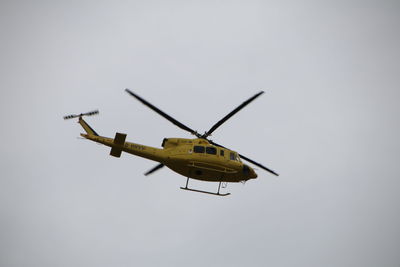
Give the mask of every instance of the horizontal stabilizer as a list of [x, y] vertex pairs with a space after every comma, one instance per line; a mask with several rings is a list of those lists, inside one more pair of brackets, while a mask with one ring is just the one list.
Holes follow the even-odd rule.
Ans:
[[110, 150], [110, 155], [116, 157], [120, 157], [122, 152], [122, 149], [124, 145], [125, 141], [127, 135], [126, 134], [116, 133], [114, 140], [114, 144], [112, 147], [111, 152]]
[[116, 157], [120, 157], [122, 152], [122, 150], [118, 148], [114, 147], [113, 146], [110, 152], [110, 155]]
[[126, 134], [116, 133], [114, 140], [114, 144], [121, 145], [122, 145], [126, 142], [125, 141], [127, 135]]

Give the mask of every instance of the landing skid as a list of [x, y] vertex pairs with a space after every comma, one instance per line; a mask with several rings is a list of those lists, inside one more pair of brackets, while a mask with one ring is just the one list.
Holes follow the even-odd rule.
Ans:
[[186, 186], [184, 187], [180, 187], [180, 189], [189, 191], [202, 193], [214, 195], [219, 196], [227, 196], [231, 194], [229, 193], [222, 194], [218, 191], [220, 191], [221, 183], [223, 182], [219, 182], [219, 185], [217, 193], [206, 191], [200, 190], [189, 188], [188, 189], [188, 184], [189, 178], [187, 178]]

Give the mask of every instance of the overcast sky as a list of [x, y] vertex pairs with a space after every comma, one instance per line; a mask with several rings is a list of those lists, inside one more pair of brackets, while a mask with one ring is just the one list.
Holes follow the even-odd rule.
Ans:
[[[399, 159], [400, 155], [399, 99], [400, 63], [400, 5], [397, 1], [0, 1], [0, 116], [1, 120], [0, 197], [0, 266], [86, 266], [253, 266], [398, 267], [400, 263]], [[258, 178], [245, 184], [230, 184], [222, 191], [233, 193], [225, 198], [183, 191], [178, 188], [185, 184], [185, 178], [165, 168], [148, 177], [142, 175], [156, 163], [127, 154], [115, 159], [109, 156], [109, 148], [76, 138], [82, 130], [74, 120], [64, 121], [61, 116], [98, 109], [101, 115], [87, 118], [88, 123], [101, 135], [112, 137], [118, 132], [127, 133], [128, 141], [159, 147], [164, 137], [192, 137], [124, 93], [124, 88], [129, 88], [190, 127], [202, 133], [243, 101], [261, 90], [266, 92], [216, 131], [212, 139], [266, 165], [281, 174], [278, 178], [258, 168]], [[192, 187], [215, 191], [218, 184], [193, 182]]]

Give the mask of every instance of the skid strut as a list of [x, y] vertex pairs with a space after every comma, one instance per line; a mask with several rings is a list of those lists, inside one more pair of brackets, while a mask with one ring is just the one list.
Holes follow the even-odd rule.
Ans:
[[[227, 196], [231, 194], [229, 193], [222, 194], [220, 193], [221, 183], [223, 182], [219, 182], [218, 191], [217, 193], [206, 191], [194, 189], [188, 187], [189, 178], [187, 178], [186, 185], [185, 187], [179, 187], [184, 190], [196, 192], [208, 194], [220, 196]], [[224, 188], [227, 186], [223, 187], [225, 186], [222, 187]]]

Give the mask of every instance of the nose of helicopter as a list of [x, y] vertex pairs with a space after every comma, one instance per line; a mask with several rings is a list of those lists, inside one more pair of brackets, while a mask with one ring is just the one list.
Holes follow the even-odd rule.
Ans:
[[257, 174], [255, 173], [254, 169], [244, 164], [243, 167], [243, 173], [247, 175], [250, 179], [254, 179], [257, 178]]
[[255, 171], [251, 168], [250, 169], [249, 178], [252, 179], [254, 179], [258, 177], [258, 176]]

